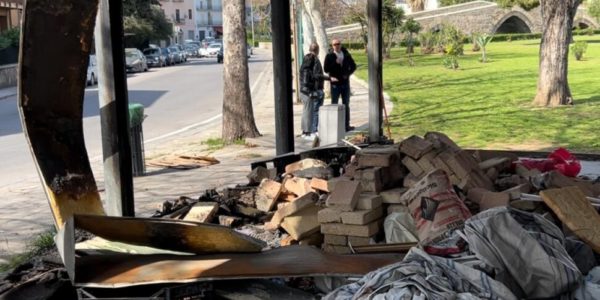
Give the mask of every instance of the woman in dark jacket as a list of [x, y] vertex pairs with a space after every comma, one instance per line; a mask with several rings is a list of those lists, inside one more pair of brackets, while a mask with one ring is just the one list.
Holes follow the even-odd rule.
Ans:
[[323, 90], [324, 84], [324, 80], [330, 80], [336, 82], [336, 78], [325, 75], [320, 61], [318, 57], [319, 51], [319, 47], [317, 43], [312, 43], [309, 48], [309, 53], [305, 55], [300, 70], [300, 97], [303, 103], [303, 110], [301, 126], [304, 135], [306, 139], [313, 140], [316, 136], [318, 129], [318, 113], [319, 109], [323, 104], [324, 94]]

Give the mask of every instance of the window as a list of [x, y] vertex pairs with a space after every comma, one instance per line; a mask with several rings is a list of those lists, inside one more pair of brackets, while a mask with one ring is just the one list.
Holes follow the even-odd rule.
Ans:
[[192, 19], [192, 10], [190, 9], [188, 9], [188, 19]]
[[176, 9], [176, 17], [175, 15], [176, 22], [180, 22], [180, 10], [178, 9]]

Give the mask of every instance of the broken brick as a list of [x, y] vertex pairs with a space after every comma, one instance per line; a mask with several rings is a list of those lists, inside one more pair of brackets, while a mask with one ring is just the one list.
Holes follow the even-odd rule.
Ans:
[[504, 171], [510, 167], [511, 165], [511, 160], [507, 157], [496, 157], [483, 161], [478, 164], [480, 169], [483, 170], [487, 170], [491, 168], [495, 168], [496, 170], [500, 172]]
[[452, 152], [457, 152], [461, 150], [461, 148], [451, 139], [446, 135], [442, 133], [438, 132], [429, 132], [424, 135], [425, 140], [429, 141], [433, 145], [435, 149], [444, 150], [449, 150]]
[[278, 209], [273, 216], [270, 222], [269, 228], [278, 227], [285, 217], [289, 216], [306, 208], [315, 204], [318, 199], [318, 194], [310, 192], [298, 198], [294, 201], [288, 203], [284, 206]]
[[364, 237], [352, 236], [348, 236], [348, 245], [355, 246], [366, 246], [371, 244], [375, 244], [375, 236]]
[[325, 192], [330, 192], [329, 187], [328, 181], [324, 179], [318, 178], [312, 178], [310, 183], [310, 187], [315, 190], [317, 190]]
[[328, 198], [326, 202], [327, 207], [333, 208], [342, 211], [353, 211], [359, 198], [361, 191], [361, 187], [359, 182], [355, 181], [341, 181], [336, 184], [336, 188], [332, 192]]
[[257, 209], [267, 212], [271, 210], [273, 207], [280, 194], [282, 189], [282, 185], [275, 181], [268, 179], [264, 179], [259, 186], [256, 193], [255, 198], [256, 205]]
[[230, 227], [235, 226], [242, 221], [242, 219], [238, 217], [237, 217], [221, 215], [218, 217], [219, 223], [220, 225]]
[[383, 209], [380, 205], [380, 207], [369, 210], [358, 210], [351, 212], [345, 212], [341, 213], [342, 224], [364, 225], [376, 220], [383, 216]]
[[420, 167], [416, 161], [410, 157], [406, 156], [402, 160], [403, 165], [407, 168], [412, 175], [416, 177], [419, 177], [425, 174], [424, 170]]
[[430, 142], [418, 136], [414, 135], [404, 140], [400, 144], [400, 151], [414, 159], [418, 159], [426, 153], [433, 149], [433, 144]]
[[328, 253], [345, 254], [350, 254], [352, 253], [351, 249], [347, 246], [323, 244], [322, 249], [323, 247], [323, 251]]
[[302, 196], [310, 192], [314, 191], [310, 186], [310, 180], [305, 178], [297, 177], [286, 177], [283, 182], [283, 190], [289, 193], [290, 192], [298, 196]]
[[347, 176], [340, 176], [328, 180], [327, 182], [328, 186], [327, 188], [329, 191], [330, 192], [334, 191], [337, 184], [338, 183], [344, 181], [353, 181]]
[[372, 167], [387, 167], [397, 162], [399, 158], [399, 152], [397, 146], [386, 146], [382, 147], [370, 147], [359, 150], [356, 154], [358, 165], [359, 168]]
[[199, 202], [194, 205], [182, 220], [193, 221], [203, 223], [207, 223], [211, 222], [218, 210], [219, 206], [218, 202]]
[[312, 234], [319, 231], [320, 225], [317, 218], [318, 212], [320, 208], [314, 204], [311, 206], [307, 207], [300, 211], [292, 215], [285, 217], [284, 221], [281, 223], [281, 227], [286, 230], [287, 233], [295, 239], [299, 240]]
[[327, 164], [324, 162], [320, 160], [308, 158], [287, 165], [285, 168], [285, 172], [286, 174], [290, 174], [295, 171], [307, 169], [315, 167], [323, 167], [327, 168]]

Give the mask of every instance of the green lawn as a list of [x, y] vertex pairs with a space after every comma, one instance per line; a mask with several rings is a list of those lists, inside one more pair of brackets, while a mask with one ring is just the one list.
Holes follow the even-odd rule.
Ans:
[[[460, 69], [456, 71], [444, 68], [440, 54], [425, 55], [415, 54], [415, 67], [409, 67], [403, 49], [393, 50], [391, 59], [385, 61], [383, 69], [384, 89], [392, 98], [394, 108], [389, 117], [395, 140], [414, 134], [422, 135], [429, 131], [440, 131], [447, 134], [463, 147], [502, 149], [547, 150], [560, 146], [579, 152], [600, 152], [600, 36], [576, 36], [574, 40], [587, 40], [589, 44], [583, 61], [578, 61], [570, 54], [569, 77], [570, 85], [575, 101], [575, 106], [555, 108], [540, 108], [531, 105], [536, 89], [538, 66], [539, 40], [490, 43], [487, 47], [489, 62], [485, 64], [479, 62], [480, 52], [472, 52], [469, 44], [465, 44], [465, 55], [459, 59]], [[352, 53], [359, 65], [357, 76], [367, 79], [367, 61], [363, 51]], [[415, 52], [421, 53], [418, 47]]]

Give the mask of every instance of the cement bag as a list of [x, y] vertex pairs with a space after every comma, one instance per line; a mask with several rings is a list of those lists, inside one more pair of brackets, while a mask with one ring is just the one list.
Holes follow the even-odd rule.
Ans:
[[384, 228], [386, 243], [417, 243], [419, 241], [414, 220], [410, 213], [406, 212], [396, 212], [388, 215], [385, 219], [384, 224]]
[[462, 247], [456, 244], [458, 240], [453, 232], [463, 227], [465, 220], [471, 217], [470, 212], [454, 191], [449, 179], [445, 172], [441, 170], [434, 170], [428, 174], [403, 195], [401, 199], [406, 202], [415, 221], [417, 232], [422, 245], [426, 251], [430, 253], [435, 252], [436, 255], [455, 253], [460, 252]]

